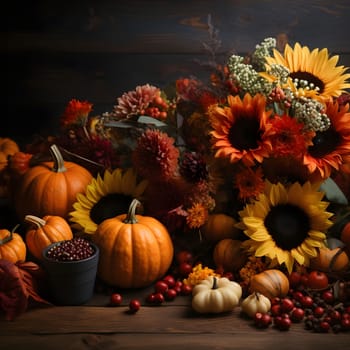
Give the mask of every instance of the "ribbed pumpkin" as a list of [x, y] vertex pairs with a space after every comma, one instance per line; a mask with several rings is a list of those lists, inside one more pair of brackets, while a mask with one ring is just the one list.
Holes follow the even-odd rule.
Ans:
[[34, 224], [27, 229], [25, 239], [29, 252], [36, 258], [41, 261], [42, 257], [42, 252], [44, 248], [53, 243], [64, 240], [69, 240], [73, 238], [73, 234], [71, 228], [68, 223], [65, 219], [59, 216], [52, 216], [48, 215], [41, 218], [31, 215], [25, 215], [25, 221], [29, 223]]
[[213, 259], [215, 264], [217, 268], [223, 268], [227, 272], [231, 272], [236, 271], [243, 267], [247, 260], [247, 254], [243, 251], [241, 247], [243, 241], [227, 238], [222, 240], [221, 240], [215, 245], [213, 253]]
[[206, 240], [216, 242], [228, 238], [234, 239], [238, 239], [241, 233], [241, 231], [237, 228], [235, 226], [237, 222], [234, 218], [228, 215], [221, 213], [209, 214], [207, 221], [201, 228], [201, 232], [203, 236]]
[[13, 140], [10, 138], [0, 138], [0, 171], [4, 169], [7, 166], [8, 162], [8, 156], [10, 156], [14, 154], [19, 151], [19, 147], [17, 143]]
[[316, 270], [327, 272], [343, 272], [348, 270], [350, 266], [349, 259], [348, 255], [342, 247], [338, 247], [331, 249], [328, 247], [321, 247], [318, 251], [318, 255], [314, 258], [310, 260], [310, 268]]
[[249, 287], [251, 292], [258, 292], [271, 299], [275, 297], [282, 297], [286, 296], [289, 290], [289, 280], [287, 276], [281, 271], [277, 269], [269, 269], [255, 275], [251, 278]]
[[124, 288], [135, 288], [146, 287], [164, 275], [170, 267], [173, 257], [174, 250], [172, 241], [168, 232], [165, 226], [155, 218], [141, 215], [136, 215], [136, 207], [141, 203], [135, 199], [131, 203], [127, 214], [123, 214], [113, 218], [107, 219], [98, 225], [97, 232], [91, 237], [100, 250], [100, 257], [98, 271], [98, 276], [109, 285]]
[[83, 192], [92, 179], [92, 174], [83, 167], [73, 162], [64, 161], [62, 156], [57, 146], [52, 144], [50, 150], [53, 161], [45, 162], [32, 167], [25, 172], [20, 179], [18, 189], [15, 194], [15, 207], [19, 220], [24, 220], [25, 215], [29, 214], [40, 217], [47, 215], [61, 216], [67, 220], [69, 212], [73, 210], [73, 205], [76, 200], [76, 195]]
[[0, 258], [10, 261], [14, 263], [21, 261], [25, 261], [26, 257], [26, 247], [25, 243], [22, 238], [19, 234], [15, 232], [18, 226], [18, 225], [11, 231], [4, 229], [0, 229]]

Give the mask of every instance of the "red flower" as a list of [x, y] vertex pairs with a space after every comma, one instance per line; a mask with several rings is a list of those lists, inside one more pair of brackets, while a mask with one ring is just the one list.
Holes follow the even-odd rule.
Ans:
[[86, 101], [81, 102], [81, 101], [74, 99], [72, 99], [68, 104], [61, 118], [61, 125], [64, 127], [68, 127], [72, 125], [73, 124], [79, 124], [84, 125], [87, 117], [90, 112], [91, 112], [92, 108], [92, 104]]

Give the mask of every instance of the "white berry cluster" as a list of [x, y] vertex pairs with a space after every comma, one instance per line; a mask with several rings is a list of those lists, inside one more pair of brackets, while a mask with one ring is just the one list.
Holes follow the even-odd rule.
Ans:
[[324, 131], [328, 129], [331, 123], [328, 117], [324, 112], [324, 106], [319, 102], [315, 100], [307, 98], [301, 98], [293, 100], [292, 107], [294, 110], [294, 115], [299, 121], [304, 123], [307, 129], [315, 131], [320, 131], [320, 132]]

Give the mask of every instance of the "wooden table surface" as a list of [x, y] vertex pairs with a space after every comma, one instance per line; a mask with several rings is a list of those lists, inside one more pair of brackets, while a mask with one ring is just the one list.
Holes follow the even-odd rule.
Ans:
[[[293, 324], [289, 331], [280, 331], [272, 327], [262, 330], [257, 329], [252, 325], [252, 321], [241, 316], [239, 307], [229, 313], [209, 316], [196, 314], [190, 307], [190, 296], [178, 296], [175, 300], [166, 302], [159, 306], [150, 306], [143, 302], [152, 289], [146, 289], [122, 292], [123, 302], [121, 306], [115, 307], [109, 306], [109, 294], [105, 292], [96, 293], [87, 304], [80, 306], [51, 306], [43, 308], [33, 308], [28, 310], [13, 321], [0, 320], [0, 350], [25, 350], [33, 349], [38, 350], [71, 350], [92, 349], [96, 350], [123, 349], [162, 349], [166, 350], [183, 349], [283, 349], [297, 350], [312, 349], [344, 350], [349, 349], [350, 341], [350, 332], [335, 334], [331, 332], [326, 334], [315, 333], [304, 329], [303, 324]], [[140, 310], [134, 314], [129, 314], [127, 305], [132, 298], [138, 298], [142, 303]]]

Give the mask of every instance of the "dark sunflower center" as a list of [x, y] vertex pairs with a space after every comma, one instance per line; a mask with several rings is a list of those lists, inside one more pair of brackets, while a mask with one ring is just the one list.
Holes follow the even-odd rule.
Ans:
[[293, 80], [298, 79], [298, 81], [307, 81], [309, 87], [311, 83], [312, 84], [314, 85], [314, 90], [316, 86], [319, 90], [319, 93], [322, 93], [324, 91], [325, 85], [322, 80], [312, 74], [308, 72], [305, 72], [299, 71], [297, 72], [292, 72], [290, 75], [290, 76]]
[[313, 145], [308, 148], [308, 151], [311, 156], [315, 158], [321, 158], [335, 149], [336, 149], [340, 142], [340, 137], [338, 133], [332, 128], [328, 128], [326, 131], [318, 132], [316, 134], [312, 140], [313, 144]]
[[270, 234], [278, 247], [284, 250], [290, 250], [297, 247], [307, 238], [310, 227], [310, 223], [308, 215], [299, 207], [289, 204], [281, 204], [272, 208], [266, 217], [264, 224]]
[[127, 213], [132, 200], [132, 196], [122, 195], [124, 194], [112, 193], [114, 194], [109, 194], [101, 198], [92, 208], [90, 212], [90, 218], [94, 223], [99, 224], [106, 219], [114, 217], [118, 215], [125, 214]]
[[230, 142], [232, 146], [239, 150], [255, 149], [259, 146], [257, 141], [260, 139], [260, 127], [259, 122], [256, 118], [252, 117], [245, 117], [240, 118], [239, 117], [230, 129], [228, 137]]

